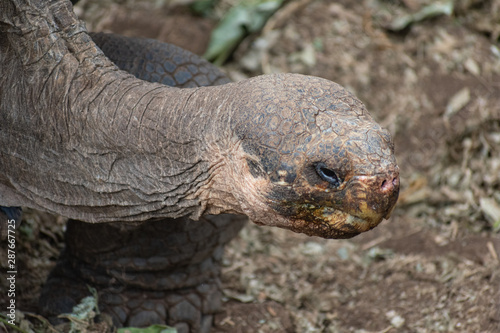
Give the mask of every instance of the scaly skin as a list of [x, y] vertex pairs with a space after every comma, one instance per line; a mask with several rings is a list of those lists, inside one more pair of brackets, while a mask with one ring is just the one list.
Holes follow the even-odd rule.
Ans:
[[[196, 219], [205, 214], [236, 213], [248, 215], [256, 223], [276, 226], [328, 238], [349, 237], [372, 228], [389, 215], [396, 201], [399, 188], [398, 171], [389, 134], [374, 122], [360, 101], [332, 81], [295, 74], [282, 74], [263, 76], [225, 85], [181, 90], [139, 80], [117, 69], [92, 42], [84, 28], [71, 11], [71, 4], [58, 0], [40, 3], [36, 0], [13, 0], [0, 3], [0, 27], [2, 32], [0, 62], [3, 74], [0, 78], [0, 194], [2, 206], [28, 206], [91, 222], [142, 221], [154, 218], [177, 218], [185, 216]], [[339, 181], [329, 182], [314, 170], [319, 167]]]
[[92, 39], [112, 62], [121, 69], [129, 73], [142, 80], [161, 83], [169, 86], [181, 88], [191, 88], [205, 86], [221, 85], [231, 82], [223, 72], [207, 61], [190, 52], [173, 45], [159, 42], [152, 39], [126, 37], [114, 34], [96, 33], [90, 33]]
[[64, 313], [71, 313], [74, 306], [78, 304], [83, 297], [90, 295], [88, 285], [97, 289], [100, 311], [111, 316], [115, 326], [145, 327], [154, 324], [168, 324], [177, 328], [179, 333], [198, 332], [207, 333], [212, 325], [213, 316], [221, 307], [220, 268], [224, 245], [236, 235], [247, 220], [245, 216], [227, 215], [201, 217], [199, 221], [185, 219], [149, 221], [138, 225], [119, 223], [91, 224], [73, 220], [69, 221], [65, 235], [66, 247], [44, 286], [40, 299], [41, 312], [54, 322], [58, 322], [57, 315]]
[[[234, 237], [248, 219], [240, 215], [220, 215], [203, 217], [196, 221], [185, 218], [150, 221], [136, 225], [128, 223], [110, 223], [90, 224], [73, 220], [68, 221], [65, 239], [67, 245], [44, 286], [40, 300], [41, 312], [56, 323], [58, 314], [71, 312], [73, 307], [83, 298], [90, 295], [88, 285], [93, 286], [98, 292], [100, 311], [111, 316], [115, 326], [145, 327], [154, 324], [166, 323], [176, 327], [178, 332], [208, 332], [212, 326], [213, 316], [220, 308], [221, 300], [220, 279], [220, 264], [224, 245]], [[161, 82], [179, 87], [191, 87], [195, 85], [215, 85], [229, 82], [226, 76], [214, 66], [193, 54], [172, 45], [146, 39], [129, 38], [107, 34], [91, 34], [95, 41], [111, 60], [138, 78]], [[168, 65], [175, 60], [176, 66]], [[140, 60], [149, 59], [147, 63]]]
[[[204, 249], [209, 240], [203, 240], [192, 250], [192, 240], [183, 243], [182, 254], [192, 259], [180, 265], [194, 280], [186, 279], [185, 284], [176, 284], [179, 264], [163, 265], [159, 271], [150, 266], [150, 254], [132, 260], [136, 242], [115, 246], [135, 233], [125, 222], [160, 220], [165, 227], [158, 238], [174, 233], [173, 228], [180, 228], [179, 235], [189, 235], [190, 219], [200, 220], [199, 229], [205, 224], [203, 215], [229, 213], [247, 215], [254, 222], [327, 238], [347, 238], [370, 229], [389, 216], [397, 200], [399, 189], [399, 172], [390, 135], [372, 120], [362, 103], [340, 86], [328, 80], [295, 74], [276, 74], [218, 86], [181, 90], [139, 80], [117, 69], [94, 44], [72, 12], [69, 4], [61, 0], [13, 0], [0, 3], [0, 185], [0, 206], [26, 206], [49, 211], [87, 222], [116, 222], [112, 225], [96, 225], [88, 228], [90, 237], [79, 239], [86, 229], [85, 223], [74, 221], [68, 227], [68, 246], [50, 280], [42, 301], [47, 312], [55, 304], [55, 312], [74, 304], [85, 292], [84, 283], [91, 282], [97, 285], [104, 300], [103, 306], [120, 324], [167, 321], [186, 331], [205, 331], [215, 306], [200, 304], [216, 290], [218, 251], [228, 239], [218, 235], [233, 235], [241, 226], [240, 219], [215, 229], [213, 236], [226, 239]], [[96, 254], [85, 251], [95, 234], [104, 235], [95, 246]], [[121, 250], [126, 254], [123, 267], [109, 268], [115, 264]], [[76, 279], [78, 284], [60, 288], [61, 295], [49, 292]], [[165, 283], [148, 283], [157, 274], [163, 275]], [[208, 281], [209, 289], [201, 290], [196, 286], [201, 280]], [[158, 301], [136, 302], [139, 296]], [[166, 254], [161, 254], [161, 262], [170, 262]], [[179, 318], [182, 311], [190, 313], [189, 318]], [[105, 257], [110, 245], [113, 249], [110, 258]], [[116, 281], [122, 293], [115, 293]], [[154, 255], [161, 246], [152, 246]], [[122, 236], [109, 241], [114, 233]], [[148, 245], [148, 238], [138, 241]]]

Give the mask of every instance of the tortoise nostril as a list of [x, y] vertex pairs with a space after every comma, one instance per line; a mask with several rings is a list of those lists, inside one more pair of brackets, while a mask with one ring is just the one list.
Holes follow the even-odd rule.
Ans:
[[393, 191], [395, 186], [393, 185], [393, 181], [389, 181], [386, 179], [384, 179], [381, 185], [381, 190], [384, 192], [389, 192]]
[[399, 184], [399, 179], [398, 177], [394, 177], [392, 181], [392, 183], [394, 186], [398, 186]]
[[396, 176], [391, 179], [384, 179], [381, 184], [381, 190], [384, 192], [389, 192], [393, 191], [398, 187], [399, 183], [399, 177]]

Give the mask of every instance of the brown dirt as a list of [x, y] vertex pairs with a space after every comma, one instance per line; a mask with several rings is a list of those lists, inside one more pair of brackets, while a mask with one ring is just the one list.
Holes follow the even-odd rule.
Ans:
[[[500, 7], [500, 1], [456, 1], [458, 8], [453, 17], [441, 16], [415, 23], [401, 32], [393, 32], [385, 28], [391, 20], [423, 5], [424, 1], [353, 1], [301, 0], [293, 11], [291, 2], [272, 18], [273, 31], [264, 35], [252, 36], [242, 43], [225, 70], [235, 79], [271, 72], [297, 72], [324, 77], [344, 85], [362, 99], [372, 113], [394, 135], [401, 172], [402, 189], [399, 203], [392, 217], [374, 230], [350, 240], [323, 240], [276, 229], [248, 225], [226, 250], [223, 280], [226, 300], [223, 311], [216, 318], [214, 332], [500, 332], [500, 237], [495, 228], [495, 217], [487, 213], [485, 198], [500, 206]], [[122, 5], [85, 1], [78, 10], [91, 30], [140, 35], [174, 42], [202, 54], [213, 22], [192, 16], [188, 11], [166, 5], [155, 7], [149, 2], [125, 1]], [[19, 259], [18, 303], [24, 312], [36, 312], [36, 301], [40, 288], [62, 245], [62, 220], [28, 212], [19, 235]], [[465, 105], [453, 102], [453, 96], [465, 88]], [[259, 49], [258, 37], [267, 47]]]

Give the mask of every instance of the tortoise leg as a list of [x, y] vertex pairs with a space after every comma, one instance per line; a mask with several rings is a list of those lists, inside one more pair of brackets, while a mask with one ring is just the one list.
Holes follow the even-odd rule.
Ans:
[[68, 221], [66, 233], [66, 247], [44, 286], [40, 299], [40, 306], [44, 314], [52, 318], [59, 314], [72, 312], [72, 308], [84, 297], [90, 295], [87, 285], [97, 288], [100, 311], [110, 314], [116, 326], [142, 327], [162, 323], [177, 327], [179, 333], [188, 332], [208, 332], [212, 324], [213, 314], [220, 308], [221, 302], [220, 277], [220, 266], [224, 247], [242, 228], [247, 218], [243, 216], [229, 215], [205, 216], [197, 222], [186, 218], [151, 221], [139, 224], [123, 223], [90, 224], [74, 220]]

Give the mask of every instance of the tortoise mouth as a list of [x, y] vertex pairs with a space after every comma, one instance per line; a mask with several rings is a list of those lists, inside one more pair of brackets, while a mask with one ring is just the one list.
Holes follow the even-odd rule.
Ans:
[[303, 195], [300, 201], [272, 201], [270, 207], [281, 216], [279, 222], [274, 225], [312, 236], [317, 236], [325, 238], [350, 238], [374, 228], [384, 219], [389, 219], [396, 204], [399, 193], [399, 175], [396, 171], [385, 175], [362, 175], [351, 178], [348, 184], [342, 190], [332, 193], [324, 190], [304, 187], [305, 191], [315, 194], [311, 196]]
[[242, 199], [242, 208], [244, 213], [249, 216], [251, 220], [260, 225], [274, 226], [309, 235], [325, 238], [350, 238], [374, 228], [384, 219], [389, 218], [396, 204], [399, 193], [399, 171], [397, 166], [384, 173], [368, 175], [363, 174], [350, 177], [342, 188], [332, 190], [331, 188], [308, 182], [305, 177], [297, 178], [295, 182], [282, 185], [277, 183], [266, 184], [267, 189], [264, 195], [259, 196], [251, 203]]
[[311, 205], [302, 206], [297, 208], [297, 216], [291, 219], [291, 225], [283, 227], [293, 231], [303, 233], [312, 236], [318, 236], [324, 238], [333, 238], [337, 239], [344, 238], [351, 238], [361, 233], [375, 228], [385, 217], [374, 212], [364, 212], [363, 216], [357, 216], [353, 214], [330, 207], [311, 207]]

